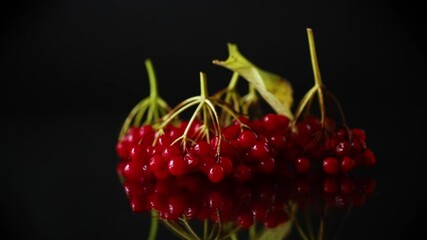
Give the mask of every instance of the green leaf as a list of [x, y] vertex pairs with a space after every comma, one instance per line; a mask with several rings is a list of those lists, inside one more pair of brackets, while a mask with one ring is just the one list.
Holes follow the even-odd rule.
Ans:
[[289, 82], [279, 75], [271, 73], [257, 67], [244, 57], [238, 50], [237, 45], [229, 43], [228, 46], [229, 57], [224, 61], [214, 60], [213, 63], [220, 66], [227, 68], [234, 72], [236, 72], [250, 83], [254, 85], [255, 88], [263, 98], [277, 113], [282, 114], [292, 119], [293, 117], [291, 110], [291, 107], [293, 103], [292, 88]]
[[288, 221], [286, 222], [281, 224], [276, 227], [271, 229], [267, 229], [263, 230], [263, 231], [257, 239], [258, 240], [269, 240], [273, 239], [278, 240], [284, 239], [290, 234], [292, 227], [292, 221]]

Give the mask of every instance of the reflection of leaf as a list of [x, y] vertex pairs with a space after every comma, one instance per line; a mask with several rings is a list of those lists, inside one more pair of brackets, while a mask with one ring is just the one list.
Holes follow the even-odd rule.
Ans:
[[280, 76], [260, 69], [245, 58], [238, 50], [237, 45], [228, 43], [229, 57], [224, 61], [214, 60], [213, 63], [229, 69], [237, 73], [248, 81], [253, 84], [256, 89], [264, 99], [277, 113], [282, 114], [292, 119], [292, 113], [290, 109], [293, 102], [292, 91], [291, 85]]
[[270, 239], [279, 240], [284, 239], [290, 234], [292, 225], [292, 221], [288, 221], [286, 222], [281, 224], [276, 227], [271, 229], [267, 229], [263, 230], [262, 234], [256, 239], [258, 240], [272, 240]]

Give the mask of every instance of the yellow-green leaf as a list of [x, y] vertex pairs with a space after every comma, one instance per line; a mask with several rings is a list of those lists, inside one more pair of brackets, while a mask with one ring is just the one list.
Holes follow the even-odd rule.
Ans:
[[254, 86], [258, 92], [263, 98], [277, 113], [282, 114], [290, 118], [294, 118], [291, 111], [292, 102], [293, 104], [292, 88], [289, 82], [279, 75], [271, 73], [257, 67], [244, 57], [238, 50], [237, 45], [229, 43], [228, 45], [229, 57], [224, 61], [214, 60], [213, 63], [217, 65], [222, 66], [236, 72]]
[[258, 240], [269, 240], [273, 239], [276, 240], [280, 240], [284, 239], [290, 234], [292, 227], [292, 221], [288, 221], [286, 222], [281, 224], [274, 228], [268, 229], [263, 230], [261, 234], [257, 239]]

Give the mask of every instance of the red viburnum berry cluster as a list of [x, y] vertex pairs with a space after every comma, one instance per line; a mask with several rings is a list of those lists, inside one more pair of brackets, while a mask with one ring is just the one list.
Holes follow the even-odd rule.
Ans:
[[158, 181], [146, 180], [142, 181], [136, 180], [127, 180], [123, 184], [126, 193], [130, 199], [131, 207], [134, 212], [142, 212], [156, 210], [160, 219], [171, 220], [176, 220], [184, 216], [188, 219], [219, 221], [226, 223], [231, 222], [242, 228], [248, 228], [259, 222], [267, 228], [273, 228], [289, 219], [292, 209], [292, 204], [296, 202], [300, 209], [323, 206], [331, 208], [357, 207], [364, 204], [366, 197], [375, 189], [375, 181], [369, 178], [355, 178], [347, 176], [331, 176], [319, 175], [301, 176], [289, 181], [284, 181], [277, 178], [266, 177], [258, 175], [248, 182], [244, 183], [229, 179], [216, 184], [209, 181], [201, 173], [196, 173]]
[[172, 176], [181, 176], [189, 173], [200, 172], [206, 175], [210, 181], [215, 183], [220, 182], [227, 178], [232, 178], [239, 182], [246, 182], [256, 175], [262, 174], [267, 175], [292, 176], [296, 174], [306, 174], [320, 168], [327, 175], [336, 175], [345, 174], [359, 166], [372, 166], [376, 162], [374, 154], [366, 145], [366, 136], [363, 130], [359, 129], [336, 128], [331, 120], [323, 127], [318, 119], [313, 117], [307, 117], [297, 123], [293, 126], [287, 117], [278, 114], [268, 113], [261, 119], [249, 119], [245, 117], [241, 117], [228, 126], [223, 127], [220, 136], [215, 135], [210, 139], [198, 137], [202, 122], [193, 121], [186, 135], [190, 140], [184, 147], [177, 139], [183, 135], [188, 126], [188, 122], [184, 121], [177, 125], [169, 124], [160, 131], [156, 131], [151, 125], [130, 128], [127, 133], [116, 145], [116, 150], [121, 159], [117, 167], [119, 174], [128, 179], [137, 179], [148, 178], [165, 179]]

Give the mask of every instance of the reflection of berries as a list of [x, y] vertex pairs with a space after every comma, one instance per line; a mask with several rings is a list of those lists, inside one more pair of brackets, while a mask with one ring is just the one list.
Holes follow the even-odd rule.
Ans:
[[[272, 228], [289, 220], [289, 204], [296, 202], [300, 208], [322, 205], [339, 208], [346, 207], [356, 207], [364, 204], [368, 195], [374, 191], [375, 183], [371, 178], [353, 178], [345, 176], [327, 176], [319, 174], [307, 175], [285, 181], [280, 178], [255, 175], [248, 181], [243, 183], [232, 178], [225, 178], [217, 183], [199, 173], [193, 173], [176, 177], [172, 176], [162, 180], [148, 179], [126, 179], [123, 184], [125, 191], [129, 198], [132, 210], [136, 212], [155, 210], [159, 213], [159, 218], [167, 220], [176, 220], [184, 216], [188, 219], [211, 220], [215, 222], [232, 223], [239, 227], [248, 228], [257, 223], [261, 223], [267, 228]], [[220, 166], [215, 164], [214, 169]], [[300, 191], [303, 185], [304, 190]]]

